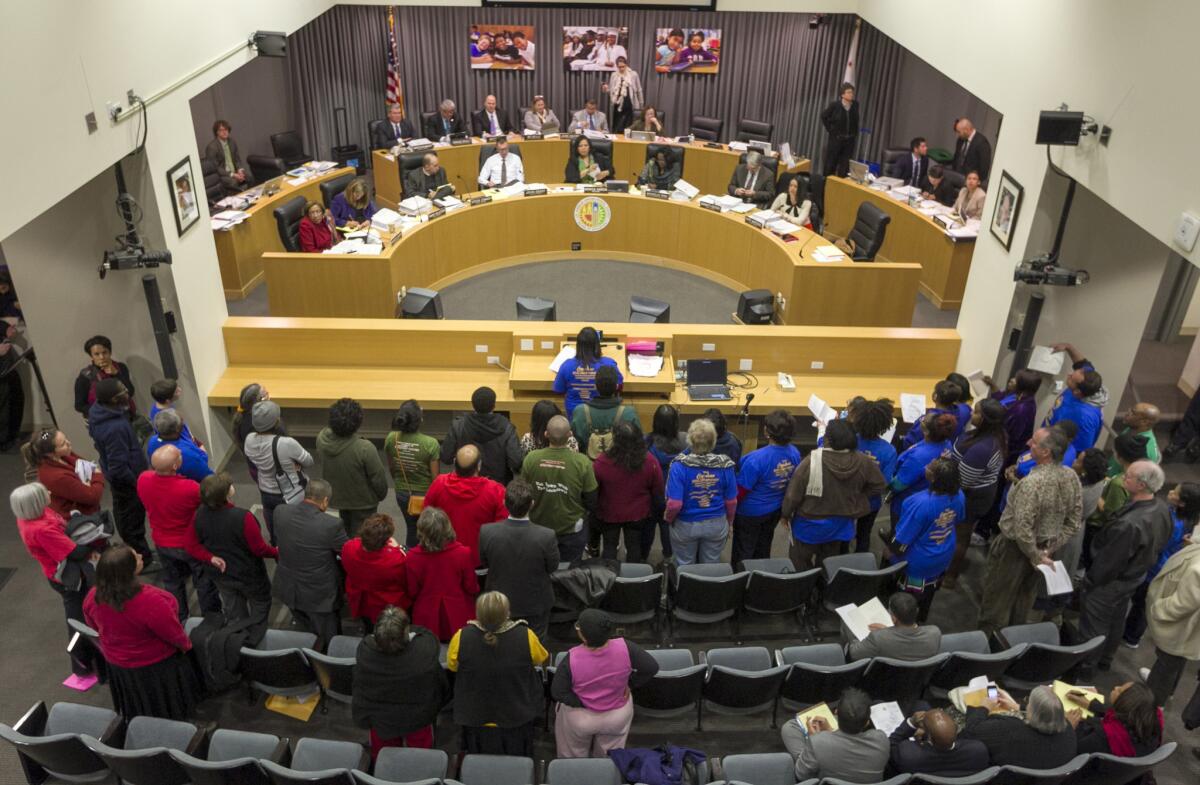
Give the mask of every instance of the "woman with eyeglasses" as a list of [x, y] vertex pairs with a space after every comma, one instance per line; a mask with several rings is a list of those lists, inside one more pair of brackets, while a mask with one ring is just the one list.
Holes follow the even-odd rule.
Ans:
[[35, 432], [30, 441], [21, 448], [22, 455], [27, 465], [27, 476], [34, 477], [50, 492], [49, 508], [65, 518], [76, 512], [85, 515], [96, 514], [99, 510], [105, 484], [104, 474], [97, 464], [83, 459], [74, 452], [70, 441], [64, 432], [51, 428], [44, 428]]

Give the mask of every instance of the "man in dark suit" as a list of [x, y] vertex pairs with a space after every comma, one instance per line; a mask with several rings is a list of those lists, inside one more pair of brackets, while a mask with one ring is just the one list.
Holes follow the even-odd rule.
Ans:
[[372, 149], [391, 148], [403, 140], [413, 138], [415, 135], [412, 124], [404, 117], [402, 108], [398, 105], [389, 105], [386, 123], [375, 126], [371, 142]]
[[498, 107], [496, 96], [488, 95], [485, 99], [483, 109], [473, 112], [471, 116], [472, 134], [477, 137], [489, 136], [512, 133], [514, 129], [510, 117], [506, 111]]
[[855, 98], [855, 87], [848, 82], [842, 84], [838, 99], [829, 104], [822, 112], [820, 116], [822, 124], [829, 135], [823, 162], [823, 173], [827, 176], [834, 174], [841, 177], [847, 176], [849, 169], [849, 162], [854, 150], [859, 132], [859, 105]]
[[288, 607], [296, 621], [307, 630], [318, 636], [318, 649], [323, 650], [331, 638], [341, 633], [340, 614], [342, 582], [338, 558], [347, 539], [345, 530], [339, 518], [326, 514], [332, 490], [328, 482], [314, 479], [308, 481], [302, 503], [280, 505], [274, 511], [274, 532], [278, 547], [277, 567], [273, 587], [273, 595]]
[[989, 765], [989, 754], [986, 746], [976, 739], [959, 739], [955, 722], [946, 712], [936, 709], [927, 711], [918, 711], [898, 726], [890, 736], [892, 768], [898, 773], [919, 773], [947, 777], [966, 777], [977, 773]]
[[927, 180], [930, 162], [927, 154], [928, 150], [926, 139], [922, 137], [916, 137], [910, 143], [910, 153], [900, 158], [895, 164], [892, 176], [904, 181], [905, 185], [925, 189], [928, 184]]
[[[432, 199], [439, 188], [449, 183], [445, 171], [441, 168], [437, 155], [433, 153], [426, 153], [423, 157], [423, 163], [421, 168], [412, 170], [405, 179], [404, 188], [405, 197], [420, 196]], [[450, 185], [447, 193], [454, 193], [454, 187]]]
[[747, 154], [746, 163], [738, 166], [735, 170], [727, 188], [728, 194], [742, 198], [744, 202], [753, 203], [765, 208], [774, 197], [775, 184], [772, 174], [762, 163], [762, 154], [756, 151]]
[[438, 114], [428, 121], [425, 128], [425, 137], [433, 141], [447, 137], [453, 134], [462, 133], [466, 130], [462, 118], [457, 115], [455, 103], [451, 100], [447, 99], [441, 102]]
[[213, 123], [213, 138], [206, 146], [204, 156], [217, 171], [226, 194], [237, 193], [253, 185], [253, 180], [244, 167], [236, 142], [231, 137], [231, 125], [222, 119]]
[[554, 591], [550, 576], [559, 566], [559, 554], [556, 537], [552, 529], [530, 523], [529, 514], [534, 502], [533, 488], [527, 481], [517, 478], [510, 482], [505, 492], [505, 504], [510, 516], [507, 520], [483, 526], [480, 533], [480, 562], [488, 569], [487, 590], [503, 592], [509, 599], [512, 617], [526, 620], [530, 628], [542, 638], [547, 634], [551, 610], [554, 603]]
[[965, 175], [971, 171], [977, 171], [985, 188], [989, 177], [992, 155], [990, 141], [978, 132], [969, 118], [963, 117], [956, 121], [954, 129], [958, 137], [956, 144], [953, 167], [956, 171]]

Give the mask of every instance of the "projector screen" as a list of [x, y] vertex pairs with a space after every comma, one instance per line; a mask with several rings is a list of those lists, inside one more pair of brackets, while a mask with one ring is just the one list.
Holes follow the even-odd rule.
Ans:
[[673, 8], [709, 11], [715, 10], [717, 0], [586, 0], [582, 2], [567, 2], [567, 0], [482, 0], [484, 7], [493, 6], [550, 6], [580, 8]]

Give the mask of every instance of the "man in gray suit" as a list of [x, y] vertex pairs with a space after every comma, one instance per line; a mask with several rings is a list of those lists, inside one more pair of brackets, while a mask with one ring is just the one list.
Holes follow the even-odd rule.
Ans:
[[530, 523], [529, 513], [534, 503], [534, 489], [528, 482], [518, 477], [508, 484], [505, 494], [505, 504], [510, 516], [507, 520], [482, 526], [479, 545], [481, 565], [488, 569], [487, 590], [503, 592], [509, 599], [512, 617], [526, 620], [530, 628], [542, 639], [547, 634], [550, 615], [554, 602], [554, 593], [550, 575], [559, 565], [558, 539], [550, 528]]
[[795, 759], [795, 775], [798, 781], [814, 778], [837, 778], [849, 782], [878, 782], [891, 756], [888, 736], [878, 729], [869, 728], [871, 701], [866, 692], [853, 688], [847, 688], [839, 698], [836, 714], [839, 728], [834, 731], [824, 718], [809, 718], [808, 727], [802, 729], [795, 718], [789, 720], [780, 731], [786, 749]]
[[273, 596], [289, 607], [296, 621], [303, 627], [318, 636], [318, 648], [323, 650], [331, 638], [341, 632], [340, 613], [342, 586], [339, 558], [343, 546], [348, 540], [340, 518], [326, 514], [332, 490], [327, 481], [309, 479], [302, 504], [281, 505], [274, 512], [275, 536], [279, 550], [273, 588]]
[[756, 151], [747, 153], [746, 163], [736, 168], [727, 189], [728, 195], [740, 197], [745, 202], [753, 203], [765, 208], [774, 197], [775, 183], [771, 172], [762, 163], [762, 154]]
[[231, 138], [231, 125], [223, 119], [213, 122], [213, 138], [205, 148], [204, 157], [217, 170], [226, 194], [237, 193], [253, 185], [253, 181], [243, 165], [236, 142]]
[[934, 656], [939, 652], [941, 637], [940, 629], [934, 625], [918, 626], [918, 602], [914, 596], [905, 592], [897, 592], [890, 597], [887, 605], [894, 626], [886, 627], [880, 624], [870, 624], [871, 631], [864, 640], [851, 642], [847, 648], [847, 659], [851, 661], [883, 656], [897, 660], [914, 661]]
[[588, 98], [585, 104], [585, 109], [575, 113], [568, 129], [569, 132], [580, 133], [586, 130], [592, 130], [607, 133], [608, 129], [607, 119], [604, 113], [598, 111], [596, 99]]

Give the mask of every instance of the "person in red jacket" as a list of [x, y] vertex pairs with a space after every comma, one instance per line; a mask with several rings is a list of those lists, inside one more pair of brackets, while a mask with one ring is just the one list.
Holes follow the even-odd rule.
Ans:
[[204, 569], [207, 564], [221, 572], [225, 571], [226, 563], [200, 544], [195, 529], [195, 517], [201, 501], [198, 483], [177, 473], [182, 463], [182, 454], [176, 446], [164, 445], [155, 451], [151, 459], [152, 469], [142, 472], [137, 481], [137, 494], [147, 512], [152, 536], [163, 564], [165, 587], [175, 597], [180, 620], [186, 618], [188, 611], [186, 580], [191, 577], [198, 597], [202, 613], [221, 613], [222, 607], [218, 589]]
[[301, 252], [312, 253], [319, 253], [333, 246], [334, 225], [332, 217], [326, 214], [323, 206], [316, 202], [309, 202], [306, 207], [305, 217], [301, 219], [299, 226], [299, 244]]
[[143, 585], [137, 578], [143, 567], [143, 557], [127, 545], [111, 547], [101, 555], [96, 567], [96, 585], [84, 599], [83, 612], [86, 623], [99, 632], [99, 647], [106, 661], [114, 709], [123, 717], [148, 716], [180, 720], [189, 719], [198, 700], [200, 689], [195, 668], [182, 654], [191, 649], [191, 643], [178, 618], [175, 598], [168, 592], [151, 585]]
[[342, 566], [346, 574], [345, 591], [350, 615], [361, 620], [365, 634], [372, 634], [375, 621], [386, 607], [393, 606], [407, 611], [411, 603], [405, 592], [405, 551], [394, 539], [395, 521], [387, 514], [373, 514], [364, 521], [357, 537], [346, 542], [341, 551]]
[[505, 487], [499, 483], [481, 475], [482, 457], [479, 448], [474, 445], [466, 445], [457, 450], [453, 473], [440, 475], [434, 479], [425, 497], [425, 505], [440, 508], [449, 516], [459, 543], [469, 548], [472, 566], [479, 565], [479, 532], [483, 525], [508, 519], [508, 512], [504, 505]]
[[475, 597], [480, 590], [474, 568], [476, 562], [465, 545], [456, 541], [454, 529], [444, 511], [427, 505], [418, 519], [418, 546], [409, 551], [405, 566], [406, 593], [412, 600], [412, 624], [427, 628], [445, 644], [465, 624], [475, 617]]
[[74, 453], [70, 442], [65, 433], [51, 428], [35, 431], [29, 442], [20, 448], [30, 473], [36, 472], [37, 479], [50, 493], [50, 509], [66, 518], [75, 512], [87, 515], [98, 513], [105, 483], [103, 474], [97, 464], [84, 460]]

